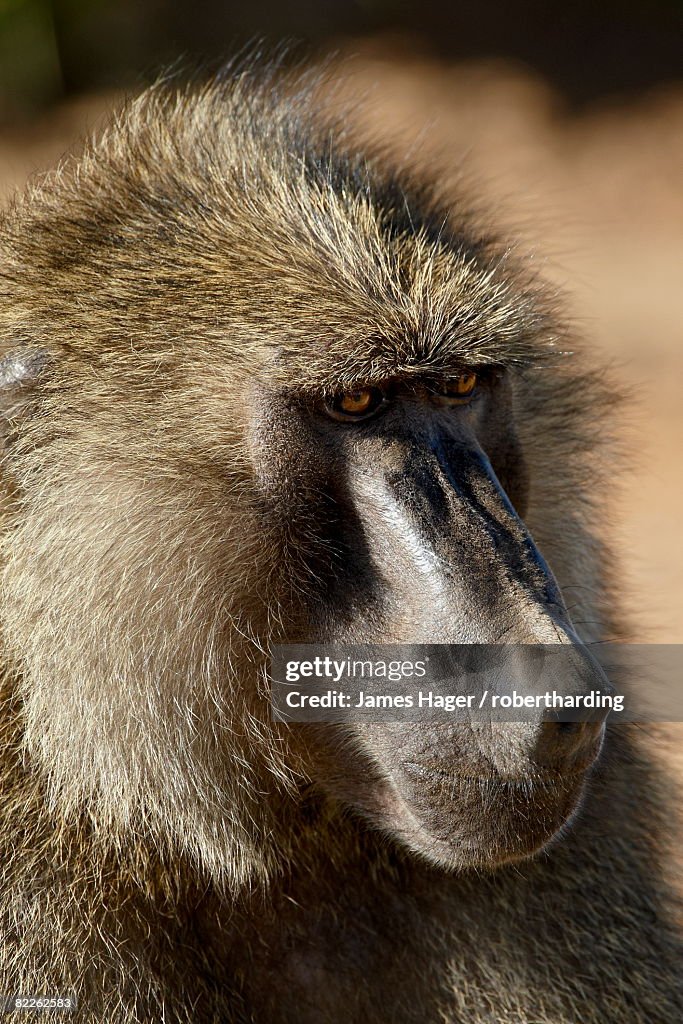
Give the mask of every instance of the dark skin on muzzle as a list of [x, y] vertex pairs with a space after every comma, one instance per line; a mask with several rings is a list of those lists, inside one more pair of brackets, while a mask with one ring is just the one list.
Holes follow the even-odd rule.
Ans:
[[[568, 647], [564, 660], [575, 693], [610, 689], [600, 667], [578, 639], [555, 578], [524, 524], [528, 487], [523, 455], [515, 433], [513, 392], [508, 373], [497, 367], [465, 367], [446, 379], [416, 374], [323, 396], [270, 395], [258, 428], [269, 454], [270, 470], [261, 482], [271, 502], [277, 502], [278, 481], [287, 481], [287, 516], [294, 533], [297, 521], [318, 523], [318, 534], [310, 548], [310, 568], [325, 584], [315, 605], [301, 611], [307, 626], [298, 639], [309, 643], [560, 644]], [[417, 853], [448, 868], [491, 867], [535, 853], [560, 833], [579, 807], [586, 776], [599, 754], [604, 736], [604, 717], [577, 723], [544, 721], [541, 711], [519, 723], [470, 722], [450, 725], [436, 722], [298, 726], [305, 752], [327, 792]], [[293, 494], [299, 495], [301, 509], [291, 507]]]

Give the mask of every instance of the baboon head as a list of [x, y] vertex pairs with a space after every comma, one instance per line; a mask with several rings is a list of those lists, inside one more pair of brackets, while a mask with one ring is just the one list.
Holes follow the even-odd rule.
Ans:
[[500, 863], [541, 848], [571, 816], [601, 740], [602, 726], [507, 725], [489, 728], [392, 726], [368, 728], [275, 724], [270, 719], [266, 665], [271, 642], [556, 643], [569, 644], [579, 686], [591, 686], [598, 669], [579, 644], [562, 595], [569, 587], [580, 618], [600, 622], [600, 549], [589, 528], [597, 469], [591, 449], [604, 394], [565, 354], [566, 336], [544, 291], [507, 247], [472, 224], [459, 199], [447, 205], [374, 163], [343, 152], [315, 118], [315, 86], [249, 68], [203, 88], [156, 87], [127, 107], [85, 154], [33, 185], [5, 214], [0, 231], [0, 311], [5, 452], [3, 637], [21, 699], [25, 744], [61, 814], [87, 813], [115, 836], [133, 827], [171, 845], [180, 844], [235, 884], [276, 864], [296, 845], [295, 806], [303, 787], [312, 787], [415, 853], [451, 867]]

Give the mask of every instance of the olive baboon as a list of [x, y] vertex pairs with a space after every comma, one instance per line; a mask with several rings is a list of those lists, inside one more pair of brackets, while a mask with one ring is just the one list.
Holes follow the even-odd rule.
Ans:
[[[399, 744], [333, 727], [270, 722], [266, 653], [270, 643], [287, 640], [552, 641], [597, 640], [616, 631], [604, 549], [594, 529], [604, 484], [601, 413], [611, 405], [611, 389], [580, 355], [558, 359], [568, 333], [543, 287], [493, 234], [478, 227], [462, 208], [345, 149], [315, 113], [315, 82], [248, 66], [206, 87], [159, 85], [131, 104], [84, 154], [34, 184], [5, 212], [0, 229], [1, 400], [4, 426], [2, 798], [1, 987], [8, 994], [77, 995], [77, 1019], [91, 1024], [143, 1022], [441, 1022], [547, 1024], [670, 1024], [683, 1018], [680, 951], [660, 863], [667, 822], [663, 791], [639, 739], [625, 727], [610, 733], [577, 818], [568, 830], [603, 737], [603, 725], [508, 727], [487, 737], [456, 727], [435, 738], [412, 729]], [[576, 671], [588, 681], [598, 669], [575, 644]]]

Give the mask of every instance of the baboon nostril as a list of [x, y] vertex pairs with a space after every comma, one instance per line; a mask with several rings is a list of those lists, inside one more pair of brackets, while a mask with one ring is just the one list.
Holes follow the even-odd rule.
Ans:
[[604, 724], [601, 720], [589, 722], [547, 722], [542, 725], [531, 759], [540, 766], [569, 771], [585, 770], [597, 757], [600, 751], [604, 734]]

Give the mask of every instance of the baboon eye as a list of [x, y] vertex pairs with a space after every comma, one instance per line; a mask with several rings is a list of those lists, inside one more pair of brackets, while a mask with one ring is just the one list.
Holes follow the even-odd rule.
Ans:
[[465, 403], [472, 397], [476, 390], [478, 382], [478, 374], [473, 371], [465, 371], [458, 376], [445, 381], [441, 385], [437, 393], [441, 399], [452, 404]]
[[377, 412], [385, 402], [385, 396], [382, 390], [376, 387], [367, 387], [352, 391], [340, 393], [325, 401], [325, 411], [333, 418], [343, 421], [355, 421], [367, 418]]

